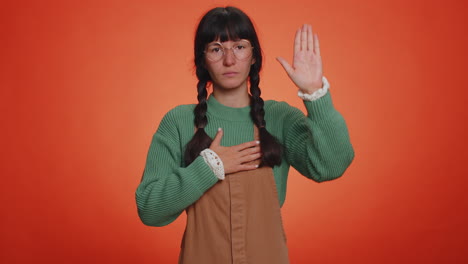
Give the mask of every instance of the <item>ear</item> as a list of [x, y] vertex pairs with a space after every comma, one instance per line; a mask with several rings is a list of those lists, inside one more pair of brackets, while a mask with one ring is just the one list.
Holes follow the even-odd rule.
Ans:
[[256, 61], [255, 58], [252, 58], [252, 60], [251, 65], [255, 64]]

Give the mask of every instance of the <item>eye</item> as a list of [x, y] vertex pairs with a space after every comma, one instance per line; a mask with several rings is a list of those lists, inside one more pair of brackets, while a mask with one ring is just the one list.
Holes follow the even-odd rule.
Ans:
[[247, 48], [247, 45], [242, 43], [239, 43], [237, 44], [233, 47], [237, 50], [242, 50]]
[[214, 45], [216, 46], [211, 46], [207, 49], [209, 53], [218, 53], [222, 52], [222, 51], [221, 47]]

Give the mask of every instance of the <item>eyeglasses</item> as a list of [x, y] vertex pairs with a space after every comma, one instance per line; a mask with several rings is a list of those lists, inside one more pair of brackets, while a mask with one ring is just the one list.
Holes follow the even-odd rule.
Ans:
[[224, 47], [222, 43], [218, 42], [214, 42], [209, 44], [208, 45], [204, 52], [206, 54], [206, 58], [212, 62], [216, 62], [222, 59], [225, 55], [227, 50], [231, 49], [236, 59], [241, 60], [247, 59], [252, 55], [252, 51], [253, 47], [248, 40], [240, 40], [235, 42], [234, 42], [231, 48]]

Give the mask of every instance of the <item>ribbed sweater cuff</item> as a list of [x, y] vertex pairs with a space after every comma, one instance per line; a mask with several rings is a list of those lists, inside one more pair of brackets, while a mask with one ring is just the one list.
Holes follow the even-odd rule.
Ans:
[[308, 113], [308, 117], [309, 117], [313, 120], [319, 120], [327, 118], [330, 114], [334, 113], [335, 111], [331, 98], [330, 90], [328, 90], [328, 91], [325, 95], [318, 99], [314, 101], [304, 101], [304, 103]]
[[194, 171], [193, 175], [197, 175], [194, 177], [193, 182], [199, 190], [201, 190], [203, 193], [213, 186], [219, 180], [217, 177], [201, 156], [198, 156], [187, 168]]

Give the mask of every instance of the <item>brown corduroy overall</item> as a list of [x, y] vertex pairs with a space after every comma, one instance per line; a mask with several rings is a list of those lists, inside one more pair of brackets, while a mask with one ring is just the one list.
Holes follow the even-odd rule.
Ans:
[[272, 168], [268, 167], [264, 167], [253, 170], [234, 173], [226, 175], [225, 180], [217, 182], [214, 186], [204, 193], [200, 199], [186, 209], [187, 217], [187, 223], [181, 246], [181, 250], [179, 258], [179, 264], [285, 264], [289, 263], [285, 234], [283, 228], [277, 191]]

